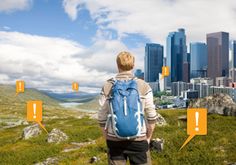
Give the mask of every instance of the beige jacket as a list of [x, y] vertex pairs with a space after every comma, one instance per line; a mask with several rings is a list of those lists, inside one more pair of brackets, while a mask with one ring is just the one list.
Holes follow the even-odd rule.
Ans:
[[[153, 103], [153, 95], [152, 90], [149, 85], [149, 84], [144, 81], [140, 79], [137, 79], [138, 89], [140, 96], [142, 104], [143, 111], [145, 115], [145, 118], [147, 122], [143, 125], [142, 129], [142, 133], [141, 136], [133, 140], [145, 140], [148, 138], [146, 137], [147, 131], [147, 124], [155, 123], [156, 121], [156, 112], [155, 107]], [[105, 127], [107, 121], [107, 117], [110, 111], [109, 101], [108, 99], [112, 85], [111, 79], [106, 82], [101, 91], [100, 97], [99, 99], [100, 109], [98, 113], [98, 121], [101, 127]], [[114, 77], [118, 80], [126, 80], [131, 79], [135, 76], [129, 71], [125, 72], [122, 72], [118, 74]], [[107, 133], [107, 139], [109, 140], [118, 141], [121, 139], [116, 138], [115, 134], [114, 134], [110, 124], [109, 123], [106, 131]]]

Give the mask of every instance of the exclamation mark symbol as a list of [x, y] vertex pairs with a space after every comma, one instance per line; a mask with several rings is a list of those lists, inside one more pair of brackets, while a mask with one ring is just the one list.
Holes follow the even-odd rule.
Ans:
[[21, 82], [19, 82], [19, 91], [23, 90], [22, 89], [21, 86]]
[[195, 112], [195, 118], [196, 124], [195, 131], [199, 131], [198, 122], [199, 124], [199, 112]]
[[36, 103], [34, 103], [33, 106], [33, 117], [35, 120], [36, 116]]

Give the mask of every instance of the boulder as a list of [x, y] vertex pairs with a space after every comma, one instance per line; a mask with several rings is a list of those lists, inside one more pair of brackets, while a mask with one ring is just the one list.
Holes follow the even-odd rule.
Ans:
[[93, 156], [90, 160], [91, 165], [92, 163], [96, 163], [101, 159], [99, 157]]
[[165, 119], [164, 120], [164, 116], [163, 118], [158, 112], [157, 114], [156, 125], [159, 126], [163, 126], [167, 125], [167, 123]]
[[55, 158], [47, 158], [45, 161], [34, 164], [35, 165], [54, 165], [58, 164], [58, 158], [54, 157]]
[[7, 128], [12, 128], [22, 125], [29, 125], [29, 123], [27, 121], [23, 120], [19, 119], [21, 120], [13, 121], [5, 122], [5, 125], [7, 126], [2, 127], [6, 129]]
[[218, 114], [228, 116], [236, 116], [236, 104], [230, 96], [226, 94], [220, 93], [219, 94], [215, 94], [211, 96], [206, 97], [198, 100], [194, 102], [191, 102], [189, 107], [194, 108], [203, 107], [208, 109], [208, 113], [211, 114]]
[[60, 143], [68, 140], [68, 137], [65, 133], [58, 129], [54, 128], [48, 135], [47, 140], [48, 143]]
[[35, 124], [24, 128], [22, 136], [23, 139], [27, 139], [38, 136], [42, 132], [38, 124]]
[[151, 149], [156, 151], [159, 152], [163, 151], [164, 147], [164, 139], [155, 138], [157, 139], [152, 139], [150, 142], [150, 147]]

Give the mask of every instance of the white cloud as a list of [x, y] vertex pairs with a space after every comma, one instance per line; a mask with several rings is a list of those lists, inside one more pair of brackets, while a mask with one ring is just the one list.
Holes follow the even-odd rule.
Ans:
[[136, 33], [143, 34], [153, 42], [157, 42], [165, 45], [166, 37], [170, 31], [175, 31], [179, 28], [182, 27], [186, 29], [187, 39], [188, 42], [193, 41], [205, 41], [206, 33], [218, 31], [226, 31], [230, 33], [231, 38], [236, 38], [236, 0], [224, 0], [226, 1], [218, 0], [150, 0], [146, 1], [142, 0], [75, 0], [64, 0], [64, 7], [66, 12], [71, 18], [76, 19], [77, 13], [81, 8], [76, 8], [79, 6], [85, 6], [89, 11], [91, 16], [96, 22], [99, 27], [105, 29], [115, 29], [118, 33], [119, 37], [125, 36], [125, 33]]
[[32, 6], [33, 0], [1, 0], [0, 7], [0, 12], [13, 12], [19, 10], [26, 10], [30, 8]]
[[101, 69], [103, 65], [108, 70], [114, 70], [115, 66], [109, 61], [117, 54], [113, 54], [112, 46], [119, 46], [119, 43], [113, 42], [115, 43], [109, 46], [108, 41], [97, 43], [90, 48], [85, 48], [76, 42], [60, 38], [44, 37], [35, 35], [31, 35], [17, 32], [12, 32], [0, 31], [0, 83], [14, 84], [17, 79], [21, 79], [26, 81], [27, 87], [32, 87], [42, 89], [53, 89], [51, 90], [60, 89], [70, 91], [71, 82], [78, 81], [81, 86], [92, 87], [98, 87], [102, 85], [106, 79], [107, 79], [114, 74]]
[[[128, 50], [126, 46], [124, 44], [117, 40], [97, 40], [90, 48], [83, 52], [83, 64], [87, 67], [91, 69], [95, 69], [99, 71], [105, 72], [107, 71], [111, 73], [113, 73], [117, 72], [116, 61], [116, 55], [121, 51]], [[73, 56], [75, 57], [79, 57], [82, 55], [80, 54], [76, 55]]]
[[80, 0], [63, 0], [63, 6], [65, 10], [65, 11], [73, 21], [74, 20], [77, 18], [77, 11], [81, 8], [77, 8], [80, 7], [78, 6], [83, 4], [82, 1], [83, 0], [78, 1]]

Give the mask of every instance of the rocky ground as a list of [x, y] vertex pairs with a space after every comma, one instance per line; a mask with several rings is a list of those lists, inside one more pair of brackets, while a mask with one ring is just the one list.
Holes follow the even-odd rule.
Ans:
[[236, 104], [229, 95], [221, 93], [219, 94], [217, 94], [200, 99], [199, 98], [196, 102], [194, 101], [191, 102], [189, 107], [204, 107], [208, 109], [208, 113], [212, 113], [217, 114], [228, 116], [236, 116]]

